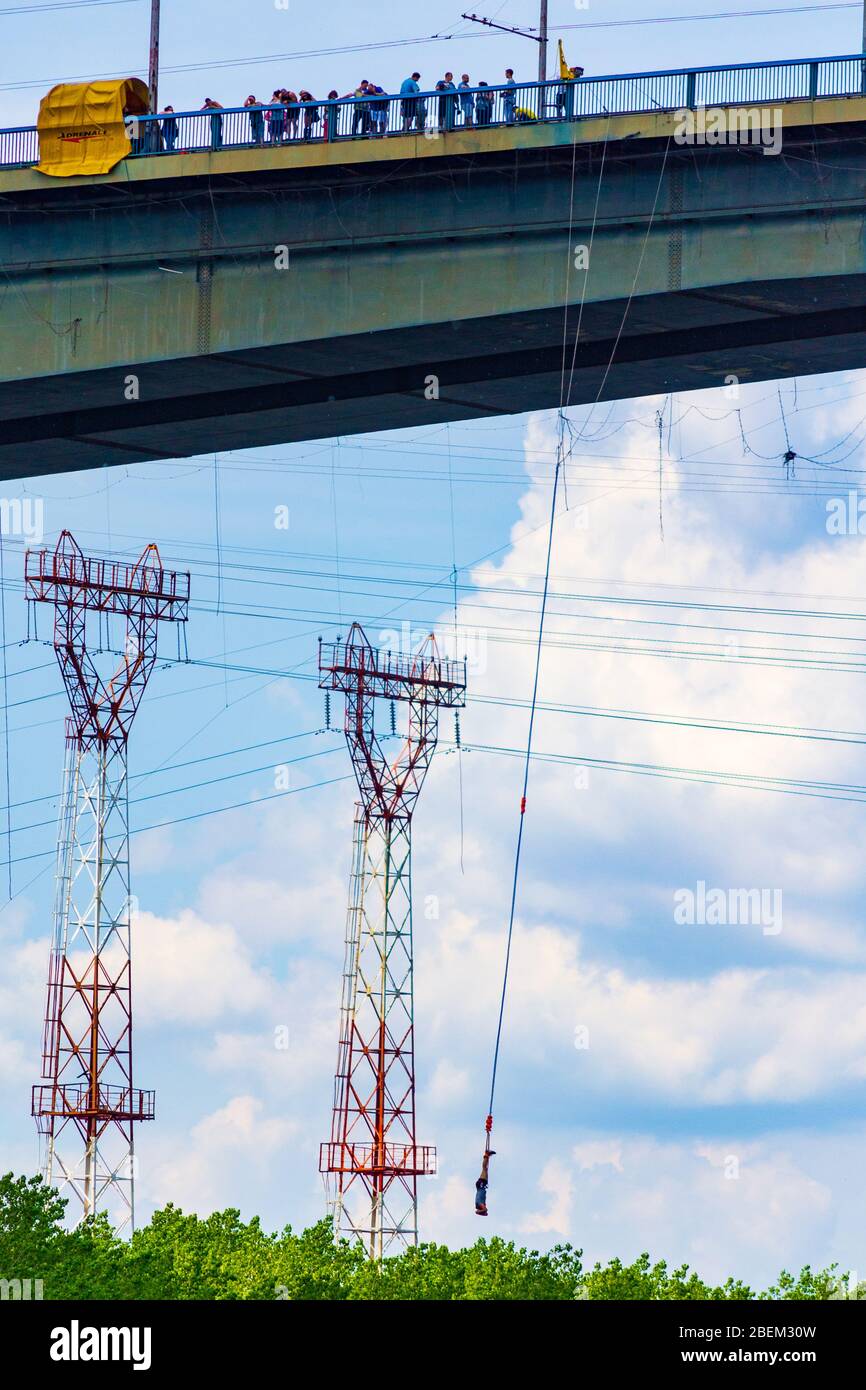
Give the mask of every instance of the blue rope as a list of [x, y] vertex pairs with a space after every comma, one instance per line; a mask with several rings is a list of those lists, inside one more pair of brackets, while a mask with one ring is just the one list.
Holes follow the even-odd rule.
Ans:
[[562, 461], [563, 427], [564, 417], [560, 411], [560, 436], [553, 485], [545, 571], [536, 652], [533, 689], [531, 703], [517, 841], [516, 848], [504, 971], [493, 1063], [487, 1125], [488, 1135], [492, 1121], [493, 1106], [513, 936], [521, 853], [538, 692], [544, 628], [549, 588], [558, 490]]

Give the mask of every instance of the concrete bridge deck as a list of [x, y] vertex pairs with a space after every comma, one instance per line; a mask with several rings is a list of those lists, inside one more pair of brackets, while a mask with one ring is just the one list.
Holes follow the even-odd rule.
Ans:
[[[557, 405], [561, 394], [565, 308], [571, 403], [720, 385], [732, 374], [746, 382], [866, 364], [866, 97], [781, 102], [782, 153], [768, 156], [760, 144], [694, 145], [679, 143], [676, 112], [654, 112], [343, 143], [239, 149], [128, 159], [105, 177], [50, 180], [28, 167], [0, 173], [0, 476], [6, 478], [515, 412]], [[596, 224], [588, 270], [575, 258]], [[576, 353], [573, 342], [581, 300], [585, 301]]]

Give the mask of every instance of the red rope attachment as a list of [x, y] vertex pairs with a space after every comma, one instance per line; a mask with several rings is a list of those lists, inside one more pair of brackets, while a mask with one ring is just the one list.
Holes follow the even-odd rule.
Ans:
[[524, 795], [521, 799], [520, 808], [520, 813], [521, 815], [525, 814], [526, 808], [526, 798]]
[[485, 1126], [486, 1133], [489, 1135], [492, 1129], [493, 1119], [492, 1113], [486, 1117]]

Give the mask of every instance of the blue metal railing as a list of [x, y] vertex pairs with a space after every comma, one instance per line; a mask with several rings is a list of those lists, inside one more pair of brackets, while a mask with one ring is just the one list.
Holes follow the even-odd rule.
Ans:
[[[852, 55], [590, 77], [566, 84], [560, 80], [500, 87], [478, 86], [467, 92], [427, 92], [407, 97], [387, 94], [297, 103], [175, 113], [171, 116], [137, 117], [130, 123], [134, 156], [314, 142], [374, 139], [410, 133], [436, 138], [439, 134], [471, 128], [579, 119], [595, 116], [644, 113], [702, 107], [769, 103], [866, 94], [866, 56]], [[0, 130], [0, 168], [28, 167], [39, 160], [36, 126]]]

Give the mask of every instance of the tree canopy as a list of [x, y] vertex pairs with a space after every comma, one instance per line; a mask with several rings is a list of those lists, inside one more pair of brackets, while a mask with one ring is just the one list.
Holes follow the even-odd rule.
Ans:
[[42, 1280], [43, 1297], [52, 1300], [439, 1300], [718, 1300], [741, 1299], [808, 1300], [866, 1296], [866, 1284], [851, 1292], [835, 1266], [814, 1273], [808, 1266], [796, 1276], [783, 1270], [773, 1286], [760, 1293], [734, 1278], [714, 1287], [685, 1266], [672, 1270], [644, 1253], [627, 1265], [617, 1258], [584, 1270], [581, 1251], [564, 1243], [543, 1254], [494, 1237], [460, 1250], [425, 1243], [379, 1265], [368, 1260], [361, 1246], [334, 1241], [328, 1218], [297, 1234], [288, 1226], [276, 1233], [266, 1233], [257, 1217], [246, 1223], [234, 1208], [203, 1218], [168, 1204], [126, 1242], [114, 1235], [105, 1216], [91, 1217], [71, 1231], [64, 1224], [65, 1201], [39, 1178], [14, 1177], [11, 1173], [0, 1178], [0, 1279]]

